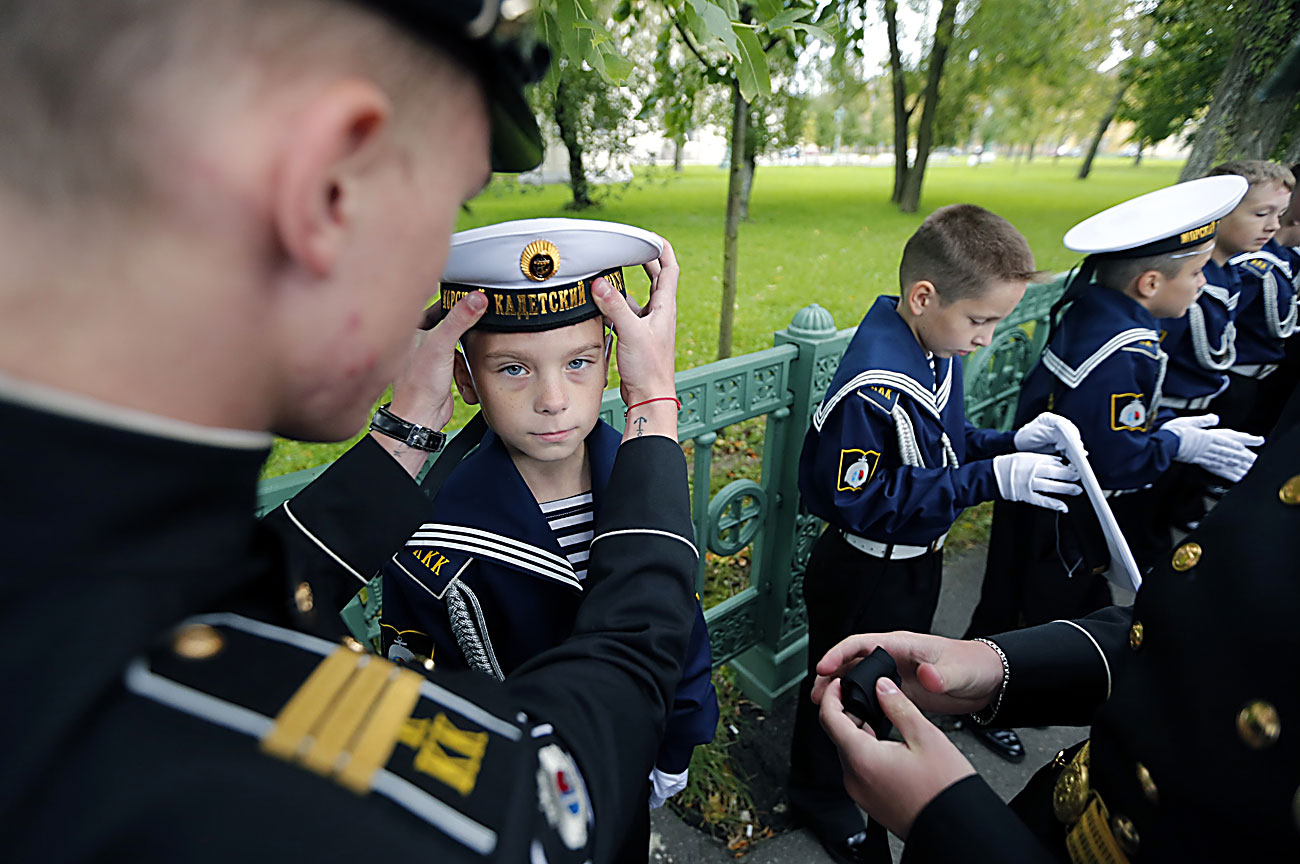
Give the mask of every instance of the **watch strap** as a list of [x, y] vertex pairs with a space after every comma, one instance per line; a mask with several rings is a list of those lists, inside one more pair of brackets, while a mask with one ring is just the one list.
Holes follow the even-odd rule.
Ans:
[[393, 413], [388, 407], [390, 403], [386, 403], [377, 410], [371, 420], [369, 428], [382, 434], [400, 441], [413, 448], [428, 452], [439, 452], [446, 443], [447, 437], [445, 433], [407, 421]]

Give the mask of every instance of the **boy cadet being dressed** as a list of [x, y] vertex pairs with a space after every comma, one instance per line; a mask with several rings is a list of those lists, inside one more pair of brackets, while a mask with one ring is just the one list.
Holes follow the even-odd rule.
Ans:
[[1077, 472], [1049, 454], [1059, 448], [1060, 418], [1044, 416], [1015, 433], [976, 429], [965, 420], [960, 356], [989, 344], [996, 324], [1015, 309], [1036, 269], [1028, 243], [1008, 221], [974, 205], [953, 205], [933, 212], [906, 244], [899, 270], [901, 297], [879, 297], [864, 317], [811, 424], [800, 461], [799, 486], [807, 508], [830, 523], [813, 549], [802, 583], [809, 621], [809, 676], [801, 687], [792, 751], [791, 802], [836, 861], [888, 861], [887, 836], [877, 824], [864, 831], [861, 815], [844, 790], [838, 757], [819, 725], [809, 695], [816, 663], [835, 642], [864, 628], [929, 630], [939, 596], [943, 538], [963, 508], [1000, 496], [1062, 510], [1065, 504], [1043, 493], [1078, 494]]
[[[664, 244], [655, 234], [630, 226], [585, 220], [535, 218], [464, 231], [454, 235], [440, 295], [446, 309], [473, 290], [487, 293], [489, 311], [462, 340], [454, 375], [465, 402], [479, 405], [488, 428], [476, 450], [455, 467], [435, 494], [429, 519], [383, 570], [382, 650], [389, 659], [431, 658], [439, 668], [470, 668], [502, 679], [540, 652], [567, 639], [582, 600], [594, 517], [600, 511], [621, 434], [598, 418], [607, 375], [608, 337], [591, 293], [592, 282], [600, 277], [624, 292], [622, 268], [657, 259]], [[718, 717], [708, 634], [702, 612], [698, 612], [689, 652], [651, 782], [655, 807], [685, 786], [693, 747], [712, 740]], [[627, 840], [623, 860], [644, 859], [648, 849], [648, 814]]]
[[[1090, 462], [1123, 528], [1142, 523], [1151, 505], [1148, 488], [1176, 461], [1199, 465], [1219, 476], [1240, 479], [1255, 458], [1247, 447], [1263, 440], [1226, 429], [1210, 429], [1214, 416], [1175, 418], [1161, 405], [1167, 358], [1160, 347], [1157, 320], [1185, 314], [1204, 282], [1202, 267], [1209, 261], [1219, 219], [1233, 210], [1248, 184], [1240, 177], [1215, 177], [1193, 181], [1142, 195], [1088, 218], [1065, 234], [1065, 246], [1088, 254], [1057, 307], [1072, 301], [1043, 354], [1023, 382], [1017, 415], [1028, 418], [1052, 409], [1075, 422], [1090, 453]], [[1071, 506], [1069, 514], [1049, 514], [1012, 504], [998, 504], [995, 513], [983, 591], [967, 634], [980, 636], [1087, 613], [1110, 604], [1110, 593], [1102, 575], [1110, 564], [1092, 508]]]
[[1285, 342], [1295, 331], [1297, 320], [1296, 294], [1292, 281], [1294, 274], [1287, 250], [1275, 240], [1295, 186], [1295, 178], [1289, 170], [1274, 162], [1254, 160], [1224, 163], [1211, 170], [1210, 175], [1236, 175], [1245, 177], [1251, 184], [1249, 193], [1220, 227], [1220, 242], [1226, 250], [1242, 250], [1227, 257], [1227, 265], [1240, 280], [1241, 290], [1235, 317], [1235, 361], [1228, 370], [1229, 388], [1214, 401], [1214, 409], [1224, 424], [1257, 434], [1266, 434], [1279, 414], [1288, 393], [1273, 393], [1265, 382], [1276, 372], [1286, 353]]

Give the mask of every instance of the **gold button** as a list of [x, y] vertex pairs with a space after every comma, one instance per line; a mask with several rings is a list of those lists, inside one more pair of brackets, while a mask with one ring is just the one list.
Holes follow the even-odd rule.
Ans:
[[177, 654], [188, 659], [198, 660], [210, 658], [221, 651], [224, 646], [224, 639], [217, 630], [207, 624], [192, 624], [180, 629], [174, 637], [173, 646]]
[[1131, 627], [1129, 634], [1129, 644], [1132, 650], [1138, 650], [1141, 646], [1143, 642], [1144, 630], [1142, 623], [1136, 620]]
[[1189, 542], [1179, 547], [1175, 550], [1172, 561], [1172, 566], [1176, 571], [1183, 572], [1188, 570], [1197, 565], [1202, 555], [1202, 548], [1196, 542]]
[[1287, 480], [1279, 490], [1279, 497], [1283, 504], [1294, 505], [1300, 504], [1300, 475], [1296, 475]]
[[1138, 763], [1136, 767], [1137, 777], [1144, 796], [1150, 803], [1154, 805], [1158, 803], [1158, 790], [1148, 769], [1143, 764]]
[[342, 643], [346, 648], [355, 653], [365, 653], [365, 647], [356, 639], [350, 636], [346, 636], [342, 638]]
[[1136, 855], [1140, 842], [1140, 837], [1132, 820], [1122, 815], [1117, 815], [1111, 819], [1112, 832], [1125, 854], [1131, 856]]
[[311, 587], [308, 582], [304, 581], [299, 583], [294, 592], [294, 601], [296, 606], [300, 613], [305, 614], [310, 613], [314, 607], [314, 595]]
[[1262, 749], [1275, 743], [1280, 735], [1280, 718], [1276, 709], [1272, 704], [1262, 700], [1254, 700], [1243, 707], [1237, 716], [1237, 728], [1242, 741], [1253, 749]]
[[423, 661], [423, 666], [426, 671], [431, 671], [435, 668], [435, 664], [432, 658], [425, 658]]

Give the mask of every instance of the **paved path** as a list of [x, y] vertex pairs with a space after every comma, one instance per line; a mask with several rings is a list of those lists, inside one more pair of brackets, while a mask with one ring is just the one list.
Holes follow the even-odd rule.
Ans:
[[[1008, 799], [1018, 792], [1031, 775], [1061, 749], [1084, 738], [1088, 732], [1084, 726], [1018, 730], [1027, 751], [1027, 758], [1016, 766], [994, 755], [968, 733], [961, 731], [948, 732], [949, 736], [997, 793]], [[961, 636], [978, 599], [986, 549], [981, 545], [966, 552], [946, 554], [944, 587], [935, 621], [935, 632], [951, 636]], [[724, 844], [688, 826], [664, 807], [652, 813], [651, 861], [678, 864], [719, 864], [736, 860]], [[787, 832], [758, 844], [742, 859], [748, 864], [787, 864], [798, 861], [813, 864], [832, 861], [809, 831], [800, 829]], [[901, 857], [902, 843], [891, 836], [895, 860]], [[1116, 591], [1116, 602], [1128, 603], [1133, 598]]]

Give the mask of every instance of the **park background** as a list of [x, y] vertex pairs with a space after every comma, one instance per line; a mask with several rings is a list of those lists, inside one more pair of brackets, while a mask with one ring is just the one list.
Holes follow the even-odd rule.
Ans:
[[[620, 221], [652, 230], [672, 242], [681, 266], [677, 370], [767, 348], [800, 308], [819, 303], [841, 327], [855, 326], [877, 295], [895, 293], [902, 245], [929, 212], [948, 203], [977, 203], [1009, 219], [1027, 236], [1041, 269], [1062, 272], [1079, 261], [1060, 241], [1071, 224], [1129, 197], [1199, 175], [1223, 158], [1263, 158], [1300, 162], [1300, 112], [1294, 89], [1256, 100], [1300, 26], [1300, 1], [1266, 0], [1246, 4], [1200, 0], [815, 0], [541, 0], [532, 13], [556, 62], [530, 96], [549, 145], [543, 166], [523, 177], [499, 176], [460, 214], [460, 230], [510, 219], [562, 216]], [[693, 824], [702, 825], [738, 854], [786, 823], [770, 807], [783, 776], [772, 770], [781, 753], [744, 757], [734, 744], [755, 730], [755, 715], [724, 666], [715, 677], [724, 708], [717, 743], [696, 753], [690, 788], [673, 803]], [[763, 424], [756, 418], [718, 433], [710, 492], [739, 477], [755, 478], [763, 451]], [[269, 477], [329, 462], [349, 445], [277, 441], [264, 472]], [[744, 554], [709, 559], [705, 607], [749, 584], [748, 562]], [[948, 548], [980, 560], [989, 520], [986, 506], [962, 518]], [[644, 299], [646, 281], [628, 271], [628, 291]], [[473, 411], [458, 403], [451, 427], [463, 425]], [[506, 0], [507, 18], [528, 4]]]

